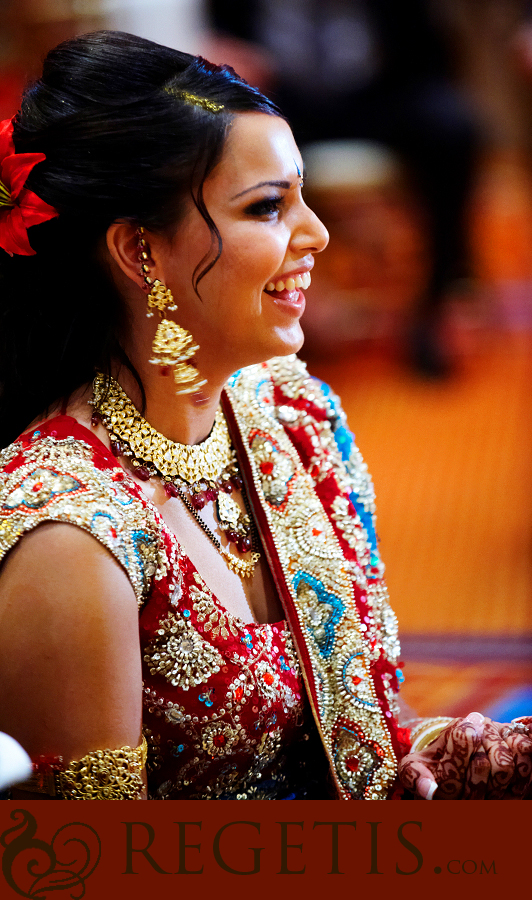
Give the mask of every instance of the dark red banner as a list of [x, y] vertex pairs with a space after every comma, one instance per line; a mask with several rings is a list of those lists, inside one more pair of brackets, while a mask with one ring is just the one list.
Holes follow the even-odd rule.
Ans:
[[52, 898], [129, 898], [190, 896], [191, 890], [203, 897], [235, 896], [235, 891], [251, 890], [253, 898], [272, 898], [272, 888], [281, 898], [296, 890], [314, 891], [368, 889], [378, 893], [393, 879], [393, 890], [404, 882], [411, 897], [428, 896], [440, 886], [457, 897], [481, 890], [484, 897], [508, 892], [509, 888], [530, 885], [530, 809], [525, 802], [316, 802], [312, 801], [120, 802], [4, 802], [0, 803], [0, 897]]

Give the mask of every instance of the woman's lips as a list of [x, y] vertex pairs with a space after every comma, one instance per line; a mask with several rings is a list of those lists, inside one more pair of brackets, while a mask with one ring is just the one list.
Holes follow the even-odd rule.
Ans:
[[304, 293], [297, 288], [291, 291], [285, 290], [279, 292], [275, 291], [266, 291], [277, 307], [291, 314], [295, 314], [299, 317], [304, 311], [306, 302]]
[[290, 276], [283, 279], [279, 279], [270, 282], [266, 285], [265, 292], [280, 305], [292, 310], [300, 315], [303, 311], [305, 306], [305, 297], [303, 291], [309, 287], [311, 282], [311, 276], [309, 271]]

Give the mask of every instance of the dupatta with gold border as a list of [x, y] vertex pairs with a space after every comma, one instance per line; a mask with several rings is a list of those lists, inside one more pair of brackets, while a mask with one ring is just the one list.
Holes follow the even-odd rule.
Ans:
[[355, 446], [358, 465], [344, 461], [333, 429], [341, 414], [323, 385], [308, 376], [304, 364], [292, 356], [236, 372], [225, 392], [224, 407], [268, 559], [295, 641], [315, 721], [327, 755], [340, 799], [387, 799], [396, 778], [397, 758], [408, 750], [408, 734], [397, 725], [395, 697], [401, 675], [397, 667], [399, 650], [396, 621], [388, 605], [382, 565], [355, 504], [358, 487], [372, 485]]

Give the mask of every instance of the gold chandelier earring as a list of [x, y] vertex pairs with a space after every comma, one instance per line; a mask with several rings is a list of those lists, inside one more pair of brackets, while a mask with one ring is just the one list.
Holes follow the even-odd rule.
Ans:
[[144, 235], [143, 226], [137, 229], [138, 255], [143, 281], [143, 288], [147, 294], [147, 317], [152, 318], [156, 309], [159, 313], [160, 319], [152, 345], [152, 357], [149, 362], [160, 367], [161, 374], [168, 375], [172, 368], [178, 395], [197, 392], [206, 383], [206, 379], [198, 380], [200, 376], [197, 369], [190, 361], [199, 348], [190, 333], [181, 326], [166, 317], [165, 312], [178, 310], [171, 292], [160, 280], [151, 278], [149, 262], [150, 258]]

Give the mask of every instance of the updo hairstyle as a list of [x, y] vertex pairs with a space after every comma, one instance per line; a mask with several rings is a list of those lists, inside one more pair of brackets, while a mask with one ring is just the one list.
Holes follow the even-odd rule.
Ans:
[[[0, 447], [9, 444], [33, 419], [93, 377], [96, 368], [109, 373], [112, 357], [121, 360], [139, 379], [118, 340], [127, 314], [103, 261], [101, 250], [107, 227], [119, 218], [171, 236], [178, 227], [185, 200], [191, 196], [210, 228], [213, 241], [212, 253], [200, 263], [194, 275], [194, 288], [220, 255], [221, 238], [203, 202], [203, 183], [221, 157], [229, 125], [235, 112], [255, 111], [280, 115], [273, 103], [243, 81], [233, 70], [123, 32], [97, 32], [66, 41], [50, 52], [44, 62], [42, 77], [26, 91], [14, 123], [13, 138], [16, 152], [43, 152], [47, 159], [33, 168], [25, 185], [59, 212], [59, 216], [29, 229], [29, 239], [36, 256], [10, 256], [0, 249]], [[185, 92], [223, 106], [219, 112], [187, 101]]]

